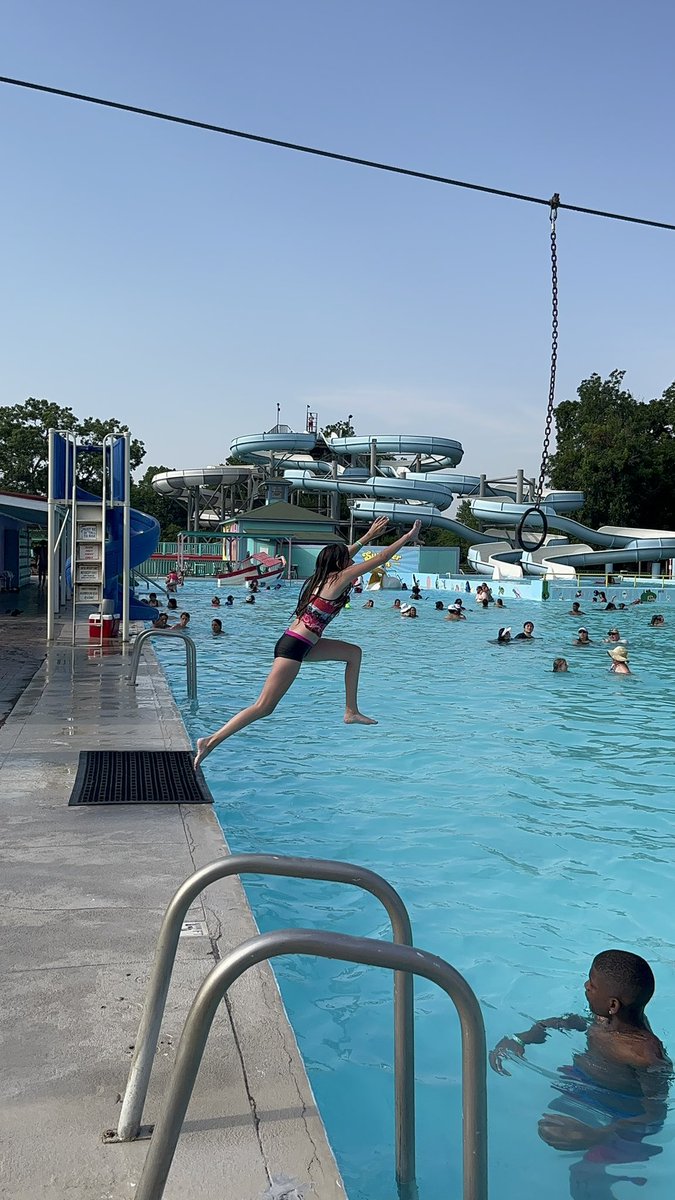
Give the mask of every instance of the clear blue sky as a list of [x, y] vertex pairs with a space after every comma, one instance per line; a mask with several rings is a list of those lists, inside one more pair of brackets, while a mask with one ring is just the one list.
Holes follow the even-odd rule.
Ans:
[[[537, 470], [548, 385], [549, 339], [548, 211], [543, 208], [386, 175], [2, 86], [0, 90], [2, 141], [2, 404], [37, 395], [73, 407], [77, 415], [118, 416], [147, 444], [146, 464], [194, 467], [223, 460], [233, 436], [271, 427], [279, 401], [284, 422], [301, 429], [308, 402], [323, 423], [352, 413], [358, 431], [449, 435], [465, 445], [464, 470], [495, 475]], [[0, 73], [480, 183], [663, 220], [675, 220], [675, 174], [672, 52], [675, 12], [668, 0], [542, 3], [492, 0], [466, 5], [450, 0], [120, 0], [106, 5], [86, 0], [4, 0]], [[642, 399], [658, 394], [675, 379], [674, 310], [675, 234], [563, 213], [559, 219], [561, 318], [559, 399], [573, 396], [582, 377], [624, 366], [627, 386]]]

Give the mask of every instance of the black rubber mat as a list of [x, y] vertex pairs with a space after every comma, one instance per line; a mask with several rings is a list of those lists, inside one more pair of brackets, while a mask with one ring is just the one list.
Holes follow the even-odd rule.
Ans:
[[137, 751], [80, 751], [78, 770], [69, 805], [150, 804], [196, 804], [213, 803], [201, 771], [193, 768], [193, 754], [189, 751]]

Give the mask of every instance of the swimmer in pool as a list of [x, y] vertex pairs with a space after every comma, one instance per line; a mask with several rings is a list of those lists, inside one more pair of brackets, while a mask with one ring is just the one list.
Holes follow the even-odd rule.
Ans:
[[580, 627], [578, 631], [578, 637], [572, 644], [577, 647], [582, 646], [587, 646], [593, 644], [589, 638], [588, 631], [585, 627]]
[[580, 605], [578, 601], [574, 601], [571, 609], [568, 614], [574, 616], [584, 615], [580, 608]]
[[623, 645], [619, 645], [607, 651], [612, 660], [610, 671], [617, 674], [628, 675], [632, 674], [628, 662], [628, 653], [627, 648]]
[[558, 1068], [557, 1096], [538, 1124], [539, 1137], [551, 1147], [563, 1151], [584, 1151], [583, 1158], [570, 1166], [571, 1196], [577, 1199], [614, 1196], [610, 1186], [618, 1177], [605, 1174], [606, 1165], [642, 1161], [660, 1152], [660, 1147], [643, 1144], [642, 1138], [651, 1137], [662, 1127], [667, 1113], [667, 1096], [672, 1077], [672, 1064], [660, 1040], [653, 1034], [644, 1011], [655, 990], [654, 976], [648, 963], [641, 957], [625, 950], [609, 949], [598, 954], [593, 961], [585, 988], [590, 1017], [572, 1014], [536, 1022], [528, 1031], [501, 1039], [489, 1055], [490, 1066], [499, 1074], [511, 1074], [504, 1066], [505, 1057], [524, 1057], [526, 1046], [544, 1043], [549, 1030], [575, 1030], [587, 1033], [586, 1049], [573, 1055], [573, 1063]]
[[[199, 738], [194, 763], [195, 769], [221, 742], [257, 720], [269, 716], [292, 685], [303, 662], [340, 661], [345, 663], [345, 684], [346, 702], [344, 720], [347, 724], [373, 725], [377, 722], [361, 713], [358, 707], [357, 692], [362, 653], [360, 647], [343, 641], [322, 637], [326, 628], [348, 602], [350, 590], [363, 569], [363, 564], [355, 564], [352, 559], [364, 544], [360, 540], [350, 546], [335, 544], [324, 547], [318, 555], [314, 573], [303, 586], [292, 622], [276, 643], [274, 650], [274, 662], [257, 700], [237, 714], [210, 736]], [[369, 570], [383, 564], [418, 534], [422, 523], [418, 519], [407, 533], [369, 559]], [[378, 518], [364, 536], [364, 541], [376, 538], [384, 532], [388, 523], [387, 518]]]
[[371, 599], [369, 599], [364, 603], [363, 608], [369, 609], [373, 609], [375, 605], [374, 606], [374, 601], [371, 597]]
[[552, 672], [557, 673], [561, 673], [568, 672], [569, 668], [567, 661], [564, 657], [558, 657], [553, 662]]
[[533, 636], [534, 624], [532, 621], [526, 621], [523, 626], [523, 631], [519, 633], [515, 636], [514, 640], [534, 640]]
[[460, 599], [448, 606], [446, 620], [451, 621], [455, 621], [466, 620], [465, 611]]

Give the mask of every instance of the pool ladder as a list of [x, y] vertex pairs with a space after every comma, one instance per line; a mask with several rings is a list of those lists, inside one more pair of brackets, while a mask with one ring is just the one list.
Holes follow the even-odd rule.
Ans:
[[460, 1019], [462, 1054], [463, 1168], [463, 1200], [487, 1200], [487, 1126], [485, 1030], [478, 1000], [464, 977], [443, 959], [413, 947], [409, 914], [398, 892], [381, 876], [363, 867], [339, 861], [260, 854], [235, 854], [205, 866], [186, 879], [169, 904], [162, 923], [115, 1139], [124, 1142], [138, 1137], [182, 924], [193, 901], [208, 886], [225, 877], [250, 873], [347, 883], [371, 893], [384, 905], [391, 922], [393, 943], [317, 930], [289, 929], [274, 931], [248, 939], [223, 957], [200, 987], [184, 1027], [164, 1108], [155, 1129], [135, 1195], [136, 1200], [161, 1200], [214, 1016], [230, 985], [252, 966], [280, 955], [301, 954], [383, 967], [394, 971], [394, 1045], [396, 1176], [401, 1200], [415, 1200], [415, 1172], [414, 1030], [413, 975], [419, 975], [437, 984], [451, 997]]
[[152, 637], [168, 638], [172, 640], [179, 638], [185, 643], [186, 655], [187, 689], [188, 699], [193, 702], [197, 700], [197, 669], [196, 648], [193, 639], [182, 630], [175, 628], [163, 630], [152, 628], [141, 632], [135, 639], [131, 656], [128, 683], [131, 687], [136, 685], [137, 676], [142, 648], [145, 642]]

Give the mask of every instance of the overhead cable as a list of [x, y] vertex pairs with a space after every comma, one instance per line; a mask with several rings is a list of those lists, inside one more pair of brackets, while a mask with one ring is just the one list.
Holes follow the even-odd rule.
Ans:
[[[455, 179], [449, 177], [283, 140], [133, 105], [5, 76], [0, 76], [0, 83], [44, 93], [205, 131], [363, 167], [384, 172], [550, 207], [550, 199]], [[675, 224], [562, 202], [557, 205], [559, 209], [635, 224], [675, 231]]]

